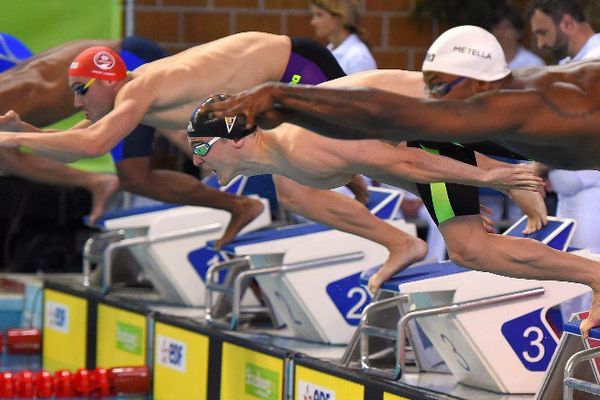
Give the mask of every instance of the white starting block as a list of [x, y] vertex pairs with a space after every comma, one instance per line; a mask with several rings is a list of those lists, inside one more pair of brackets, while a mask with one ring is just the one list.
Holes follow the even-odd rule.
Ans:
[[[407, 302], [414, 308], [425, 307], [437, 307], [439, 312], [443, 314], [442, 319], [447, 317], [439, 308], [456, 306], [459, 302], [466, 304], [471, 308], [475, 305], [482, 306], [499, 301], [509, 300], [513, 297], [527, 296], [527, 288], [522, 288], [521, 293], [509, 294], [513, 291], [519, 292], [518, 285], [527, 281], [517, 280], [516, 289], [500, 290], [496, 295], [479, 303], [477, 292], [472, 289], [478, 284], [470, 280], [473, 273], [480, 274], [484, 273], [470, 271], [449, 262], [435, 264], [415, 266], [403, 271], [382, 286], [382, 292], [396, 293], [400, 290], [400, 295], [382, 300], [375, 300], [365, 311], [357, 336], [345, 354], [343, 361], [347, 364], [357, 357], [358, 337], [360, 335], [360, 359], [365, 372], [391, 379], [397, 379], [404, 370], [407, 350], [404, 343], [405, 328], [410, 328], [407, 333], [410, 339], [412, 355], [419, 371], [443, 372], [440, 366], [441, 359], [435, 348], [439, 347], [439, 343], [434, 347], [425, 332], [430, 333], [427, 329], [414, 323], [414, 317], [418, 315], [418, 311], [407, 313]], [[566, 249], [572, 236], [575, 225], [573, 220], [550, 217], [548, 225], [534, 234], [528, 236], [548, 244], [558, 249]], [[396, 341], [396, 352], [397, 362], [395, 371], [377, 369], [371, 366], [370, 358], [373, 353], [369, 349], [369, 337], [378, 337], [388, 342]], [[504, 233], [513, 236], [522, 236], [522, 230], [527, 225], [524, 217]], [[366, 283], [373, 271], [368, 271], [360, 279]], [[383, 313], [389, 313], [397, 309], [392, 317], [378, 318]], [[402, 316], [402, 321], [395, 327], [394, 316], [396, 321]], [[577, 293], [567, 295], [566, 299], [577, 296]], [[479, 297], [490, 297], [491, 292]], [[468, 375], [459, 369], [460, 375]], [[375, 340], [374, 345], [383, 346]], [[495, 386], [494, 391], [503, 391]], [[487, 313], [490, 308], [482, 308]], [[467, 365], [460, 360], [459, 365]], [[503, 280], [508, 278], [496, 277]], [[401, 340], [395, 340], [401, 336]]]
[[[359, 237], [314, 224], [304, 224], [265, 232], [257, 232], [241, 238], [224, 249], [238, 256], [247, 256], [251, 269], [240, 274], [236, 279], [233, 292], [233, 307], [230, 320], [224, 325], [235, 330], [240, 316], [239, 297], [245, 282], [255, 277], [262, 291], [277, 314], [279, 320], [285, 322], [288, 334], [296, 338], [327, 343], [340, 344], [348, 342], [358, 323], [362, 309], [370, 302], [370, 296], [366, 289], [360, 286], [359, 275], [365, 269], [381, 265], [389, 254], [384, 247]], [[394, 217], [402, 198], [402, 193], [392, 189], [370, 188], [372, 200], [377, 200], [372, 209], [379, 217]], [[416, 227], [401, 220], [388, 222], [412, 235], [416, 235]], [[208, 321], [219, 324], [213, 317], [210, 308], [206, 312]], [[211, 267], [210, 276], [227, 266]], [[208, 278], [209, 288], [219, 290]], [[212, 298], [207, 298], [206, 304], [213, 304]], [[210, 289], [206, 295], [211, 296]]]
[[[548, 369], [541, 388], [535, 396], [535, 400], [585, 400], [590, 399], [592, 395], [600, 396], [600, 328], [593, 328], [588, 338], [583, 340], [579, 326], [581, 322], [580, 318], [564, 324], [564, 331], [557, 349]], [[584, 318], [588, 313], [583, 313], [579, 317]]]
[[[548, 311], [563, 302], [588, 292], [589, 288], [584, 285], [565, 282], [516, 279], [478, 271], [469, 271], [463, 273], [400, 284], [400, 292], [409, 294], [409, 304], [413, 310], [403, 317], [401, 324], [418, 317], [418, 322], [449, 368], [460, 383], [501, 393], [521, 394], [537, 392], [558, 342], [558, 328]], [[574, 229], [574, 222], [569, 220], [564, 221], [553, 218], [552, 222], [557, 224], [558, 229]], [[566, 239], [563, 248], [567, 247], [572, 232], [556, 232], [550, 236], [549, 242], [561, 236]], [[554, 242], [559, 248], [561, 243]]]
[[459, 274], [404, 284], [400, 288], [401, 292], [410, 295], [409, 304], [416, 310], [408, 313], [405, 317], [417, 318], [423, 330], [449, 368], [460, 383], [501, 393], [536, 393], [558, 342], [557, 333], [548, 318], [548, 309], [590, 290], [584, 285], [563, 282], [520, 280], [477, 271], [469, 271]]
[[[347, 344], [356, 330], [363, 309], [371, 301], [371, 296], [365, 288], [360, 285], [360, 273], [366, 269], [383, 265], [389, 252], [381, 245], [353, 235], [337, 231], [327, 231], [313, 236], [310, 240], [290, 248], [286, 251], [280, 269], [262, 276], [260, 268], [256, 270], [256, 278], [261, 288], [274, 307], [281, 312], [281, 319], [285, 322], [293, 337], [318, 342], [334, 344]], [[388, 221], [393, 225], [410, 233], [411, 227], [403, 221]]]
[[[205, 248], [207, 242], [221, 237], [230, 219], [230, 214], [226, 211], [203, 207], [167, 205], [140, 209], [121, 210], [115, 218], [105, 219], [103, 223], [105, 229], [112, 231], [101, 235], [102, 239], [109, 237], [116, 232], [121, 240], [110, 244], [104, 251], [103, 291], [109, 290], [112, 282], [111, 274], [114, 255], [118, 249], [127, 248], [134, 256], [143, 269], [144, 274], [152, 283], [164, 301], [187, 306], [202, 306], [204, 298], [204, 277], [208, 268], [224, 259], [220, 253]], [[271, 224], [271, 216], [268, 201], [261, 199], [264, 206], [263, 212], [243, 229], [242, 233], [259, 229]], [[240, 193], [248, 178], [239, 176], [223, 189], [232, 193]], [[84, 273], [84, 283], [89, 283], [89, 266]], [[86, 248], [93, 246], [88, 242]]]

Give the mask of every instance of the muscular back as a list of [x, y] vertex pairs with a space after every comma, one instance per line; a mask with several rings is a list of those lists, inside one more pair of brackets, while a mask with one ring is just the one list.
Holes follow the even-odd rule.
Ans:
[[99, 45], [111, 47], [118, 52], [120, 45], [120, 41], [114, 40], [81, 40], [66, 43], [38, 54], [20, 63], [16, 66], [0, 74], [0, 115], [12, 109], [18, 112], [23, 120], [38, 126], [45, 126], [58, 121], [73, 114], [75, 110], [73, 103], [73, 96], [69, 89], [67, 79], [68, 67], [75, 56], [88, 47]]
[[181, 129], [193, 111], [203, 99], [214, 93], [234, 93], [268, 81], [278, 81], [282, 76], [288, 61], [291, 49], [291, 39], [286, 36], [255, 32], [245, 32], [220, 39], [206, 44], [200, 45], [166, 58], [142, 66], [133, 73], [133, 78], [121, 91], [117, 100], [146, 96], [151, 98], [149, 111], [144, 117], [144, 122], [154, 126], [175, 129]]
[[600, 132], [600, 61], [586, 61], [582, 62], [547, 68], [524, 70], [516, 73], [508, 89], [525, 89], [533, 97], [530, 110], [525, 109], [520, 112], [522, 122], [518, 135], [497, 141], [532, 158], [554, 166], [574, 169], [581, 168], [599, 168]]
[[[318, 188], [333, 188], [343, 185], [356, 173], [364, 173], [373, 178], [415, 192], [413, 184], [402, 178], [403, 149], [396, 145], [377, 140], [337, 140], [318, 135], [296, 125], [284, 124], [267, 134], [277, 136], [277, 141], [283, 153], [281, 162], [284, 167], [283, 174], [303, 184]], [[320, 84], [322, 86], [341, 88], [362, 86], [380, 89], [407, 96], [419, 98], [425, 96], [422, 72], [398, 70], [374, 70], [355, 74]]]

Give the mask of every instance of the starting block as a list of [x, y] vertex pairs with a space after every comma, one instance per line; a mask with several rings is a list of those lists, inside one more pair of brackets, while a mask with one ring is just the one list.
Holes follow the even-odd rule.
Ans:
[[[101, 221], [106, 232], [89, 240], [84, 247], [89, 250], [84, 255], [85, 261], [90, 259], [90, 250], [97, 240], [114, 240], [103, 250], [103, 269], [102, 288], [104, 292], [110, 291], [112, 280], [112, 265], [116, 251], [125, 248], [131, 252], [142, 269], [145, 276], [149, 279], [164, 301], [187, 306], [203, 306], [204, 294], [204, 276], [210, 265], [220, 262], [225, 258], [219, 253], [205, 248], [206, 243], [221, 237], [231, 217], [228, 212], [205, 207], [177, 206], [169, 204], [139, 209], [122, 210], [117, 213], [105, 216]], [[271, 223], [270, 210], [267, 200], [262, 200], [264, 207], [264, 211], [241, 231], [248, 232], [265, 227]], [[224, 190], [231, 193], [239, 193], [249, 178], [240, 176], [233, 180]], [[84, 264], [84, 283], [89, 284], [89, 264]]]
[[403, 284], [400, 288], [401, 292], [409, 294], [409, 304], [414, 310], [406, 314], [400, 322], [405, 324], [410, 319], [418, 318], [418, 322], [450, 370], [460, 383], [500, 393], [536, 393], [558, 342], [558, 335], [548, 314], [549, 309], [565, 301], [589, 291], [586, 286], [567, 282], [522, 280], [476, 271], [469, 271], [450, 276]]
[[[255, 278], [278, 317], [287, 327], [286, 335], [306, 340], [335, 344], [347, 344], [358, 323], [362, 309], [370, 302], [370, 296], [366, 289], [360, 286], [359, 275], [365, 269], [381, 265], [387, 257], [387, 250], [382, 246], [350, 234], [329, 229], [316, 224], [304, 224], [296, 226], [281, 228], [267, 232], [257, 232], [241, 238], [223, 249], [237, 256], [247, 257], [248, 269], [235, 278], [232, 304], [231, 320], [224, 325], [234, 330], [240, 317], [239, 300], [244, 281]], [[402, 193], [391, 189], [371, 188], [372, 211], [380, 217], [393, 217], [402, 199]], [[387, 222], [415, 236], [416, 227], [401, 220]], [[207, 295], [212, 291], [224, 291], [209, 280]], [[211, 277], [227, 266], [214, 266], [209, 273]], [[210, 307], [206, 313], [208, 320], [217, 325]], [[207, 298], [206, 304], [214, 304], [212, 298]]]
[[[580, 329], [580, 324], [583, 319], [587, 318], [588, 312], [581, 312], [572, 316], [573, 320], [564, 324], [564, 332], [548, 368], [540, 389], [537, 393], [534, 400], [585, 400], [590, 399], [590, 394], [600, 396], [600, 328], [596, 327], [590, 330], [589, 338], [583, 339]], [[600, 254], [592, 255], [585, 251], [579, 251], [578, 254], [600, 261]]]
[[[546, 311], [554, 305], [588, 291], [586, 286], [568, 283], [529, 281], [507, 278], [475, 271], [469, 271], [448, 262], [426, 266], [415, 266], [404, 271], [383, 287], [392, 293], [400, 291], [399, 297], [372, 303], [365, 311], [359, 331], [361, 336], [361, 361], [366, 372], [389, 378], [398, 378], [405, 366], [406, 356], [405, 340], [408, 325], [417, 320], [422, 329], [414, 325], [408, 331], [419, 370], [431, 370], [418, 361], [434, 345], [443, 360], [460, 382], [497, 392], [510, 393], [535, 393], [543, 372], [556, 345], [557, 337], [550, 322], [546, 321]], [[373, 336], [396, 342], [397, 369], [392, 372], [371, 367], [369, 361], [368, 338]], [[566, 249], [575, 225], [574, 221], [552, 218], [544, 229], [535, 235], [536, 239], [562, 249]], [[388, 322], [384, 328], [372, 325], [370, 320], [379, 310], [397, 307], [402, 317], [394, 333]], [[522, 218], [506, 234], [519, 235], [527, 222]], [[544, 346], [544, 357], [534, 353], [537, 346]], [[518, 346], [500, 351], [500, 343]], [[514, 332], [522, 328], [525, 337], [515, 336]], [[536, 338], [540, 332], [544, 333], [544, 340]], [[524, 372], [514, 373], [519, 367]], [[351, 358], [347, 352], [346, 361]], [[369, 279], [365, 275], [363, 283]], [[521, 383], [514, 383], [521, 378]]]

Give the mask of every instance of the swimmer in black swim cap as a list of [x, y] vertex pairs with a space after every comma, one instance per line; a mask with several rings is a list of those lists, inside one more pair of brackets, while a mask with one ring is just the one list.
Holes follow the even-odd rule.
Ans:
[[228, 98], [228, 95], [218, 94], [209, 97], [202, 102], [202, 105], [193, 112], [188, 125], [187, 130], [188, 137], [207, 137], [224, 138], [234, 140], [240, 139], [255, 132], [256, 126], [249, 128], [245, 128], [245, 123], [241, 118], [237, 117], [214, 118], [210, 119], [206, 113], [201, 113], [200, 110], [208, 104], [222, 101]]

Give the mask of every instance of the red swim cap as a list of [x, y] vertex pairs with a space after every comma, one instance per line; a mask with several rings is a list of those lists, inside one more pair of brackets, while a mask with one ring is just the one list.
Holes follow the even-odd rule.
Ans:
[[95, 46], [87, 49], [80, 53], [72, 62], [69, 69], [69, 76], [76, 76], [94, 78], [102, 80], [115, 81], [124, 79], [127, 75], [127, 68], [124, 62], [118, 54], [108, 47], [99, 46]]

